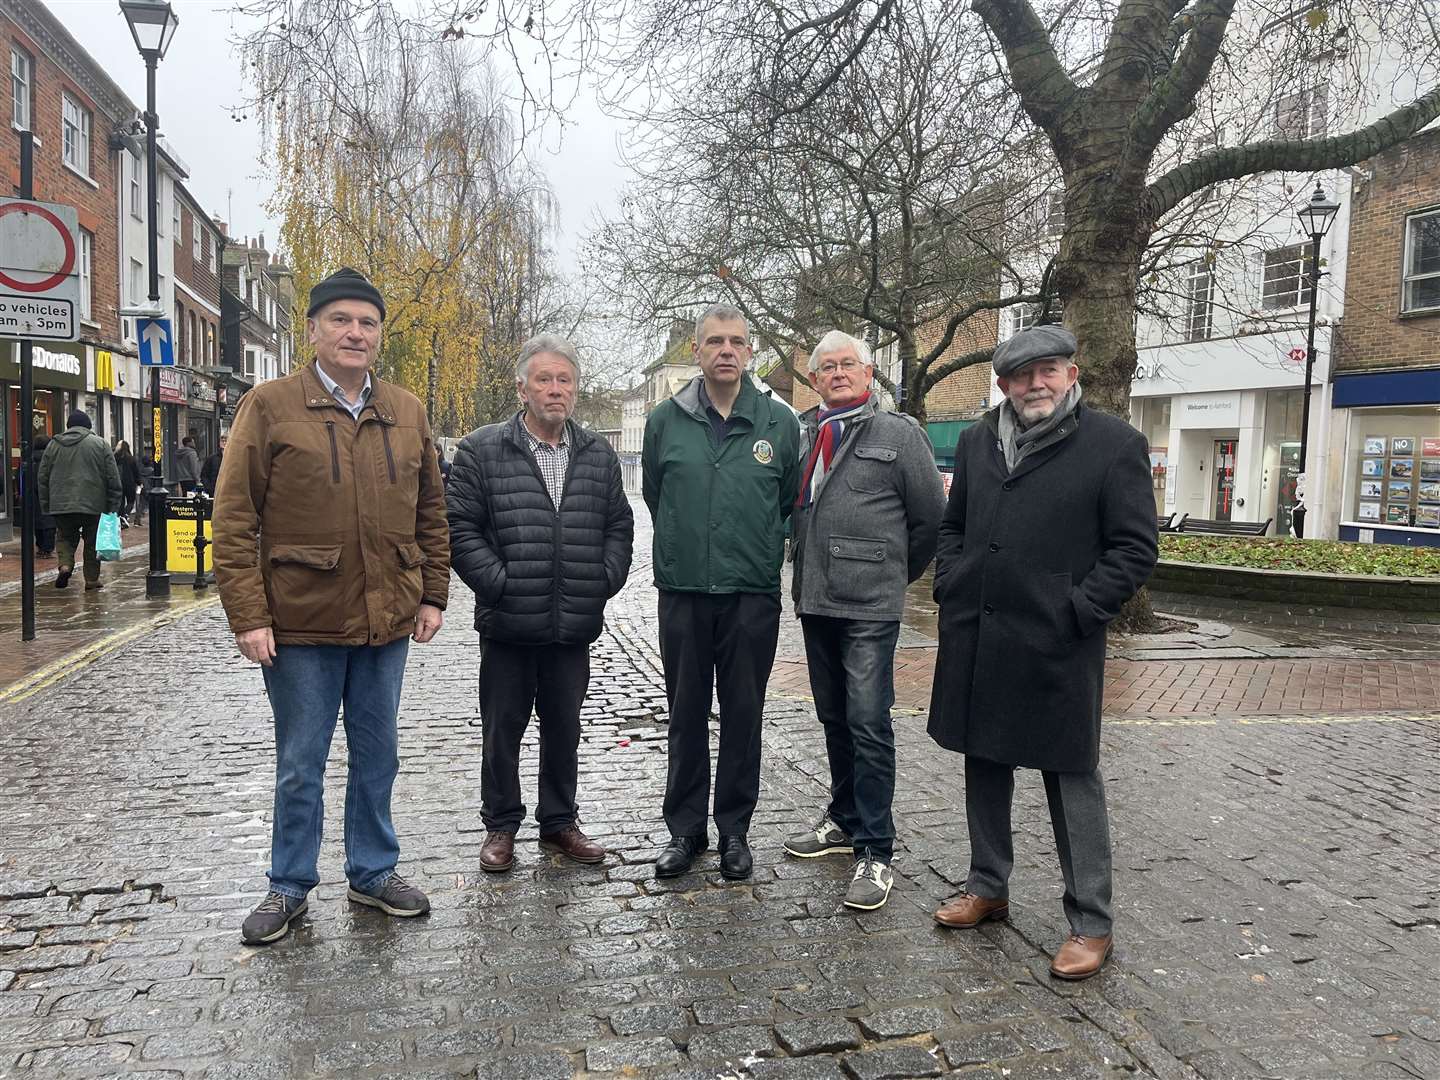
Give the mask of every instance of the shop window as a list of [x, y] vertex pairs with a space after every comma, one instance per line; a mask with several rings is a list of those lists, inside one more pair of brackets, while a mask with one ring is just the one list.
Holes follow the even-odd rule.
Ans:
[[1292, 308], [1308, 304], [1311, 296], [1311, 288], [1306, 266], [1307, 258], [1305, 245], [1292, 245], [1266, 252], [1263, 257], [1262, 307], [1268, 310]]
[[12, 125], [22, 130], [30, 130], [32, 121], [33, 83], [33, 60], [27, 52], [12, 44], [10, 48], [12, 74], [11, 78], [12, 94]]
[[1185, 321], [1185, 340], [1190, 342], [1207, 340], [1212, 334], [1213, 290], [1213, 276], [1206, 260], [1198, 260], [1188, 266], [1185, 285], [1186, 298]]
[[1440, 210], [1408, 217], [1406, 223], [1403, 302], [1402, 311], [1409, 312], [1440, 309]]
[[68, 93], [62, 93], [63, 161], [70, 168], [88, 178], [90, 174], [90, 149], [92, 118], [90, 112]]
[[1351, 419], [1351, 467], [1348, 471], [1344, 515], [1347, 520], [1367, 527], [1384, 526], [1440, 531], [1440, 422], [1433, 408], [1421, 410], [1397, 409], [1354, 410]]

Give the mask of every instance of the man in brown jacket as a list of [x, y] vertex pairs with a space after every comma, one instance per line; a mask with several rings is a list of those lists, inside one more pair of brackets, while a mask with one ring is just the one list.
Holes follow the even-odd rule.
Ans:
[[448, 593], [449, 549], [443, 490], [426, 413], [415, 396], [371, 374], [386, 309], [379, 292], [360, 274], [345, 267], [317, 284], [310, 294], [306, 325], [316, 362], [287, 377], [263, 384], [243, 397], [228, 439], [214, 510], [214, 565], [222, 601], [241, 655], [261, 665], [275, 723], [277, 758], [269, 894], [242, 924], [242, 940], [260, 945], [281, 939], [317, 884], [325, 763], [342, 704], [349, 757], [344, 836], [349, 899], [401, 917], [429, 911], [427, 896], [395, 872], [399, 849], [391, 818], [391, 792], [398, 769], [397, 714], [409, 639], [427, 643], [441, 627]]

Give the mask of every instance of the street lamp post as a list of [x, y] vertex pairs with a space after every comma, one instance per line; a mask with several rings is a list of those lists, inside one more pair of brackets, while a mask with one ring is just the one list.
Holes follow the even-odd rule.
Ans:
[[1316, 354], [1315, 342], [1318, 290], [1320, 278], [1320, 250], [1322, 241], [1340, 207], [1338, 203], [1328, 199], [1318, 180], [1308, 203], [1296, 213], [1311, 239], [1309, 278], [1310, 289], [1306, 362], [1304, 377], [1302, 417], [1298, 469], [1296, 481], [1297, 501], [1292, 513], [1292, 525], [1296, 538], [1303, 538], [1305, 534], [1307, 483], [1307, 463], [1312, 377]]
[[[156, 71], [159, 60], [164, 57], [179, 21], [168, 0], [120, 0], [120, 8], [126, 19], [138, 50], [146, 63], [147, 99], [145, 118], [147, 155], [149, 298], [152, 309], [161, 313], [158, 265], [158, 216], [160, 212], [157, 176], [157, 150]], [[169, 596], [170, 582], [166, 566], [166, 490], [163, 477], [163, 426], [161, 422], [160, 367], [156, 365], [151, 371], [152, 432], [154, 455], [149, 500], [150, 522], [150, 568], [146, 582], [147, 597]]]

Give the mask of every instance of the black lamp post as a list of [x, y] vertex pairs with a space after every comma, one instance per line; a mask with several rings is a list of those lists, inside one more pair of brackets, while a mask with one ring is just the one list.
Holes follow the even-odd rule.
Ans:
[[1302, 419], [1297, 479], [1297, 504], [1292, 513], [1292, 525], [1296, 537], [1303, 538], [1305, 534], [1307, 483], [1306, 477], [1312, 376], [1316, 355], [1315, 341], [1318, 289], [1321, 273], [1319, 265], [1321, 243], [1340, 207], [1338, 203], [1328, 199], [1318, 180], [1309, 202], [1296, 213], [1305, 231], [1311, 238], [1309, 274], [1310, 291], [1306, 364], [1304, 378]]
[[[160, 212], [157, 176], [157, 155], [156, 70], [158, 61], [164, 57], [179, 22], [168, 0], [120, 0], [120, 5], [147, 70], [147, 101], [145, 117], [147, 154], [148, 212], [148, 282], [151, 307], [161, 314], [158, 266], [158, 216]], [[169, 596], [170, 584], [166, 563], [166, 491], [163, 475], [163, 426], [161, 421], [160, 371], [157, 365], [151, 372], [153, 463], [149, 500], [150, 522], [150, 567], [146, 583], [146, 594], [150, 597]]]

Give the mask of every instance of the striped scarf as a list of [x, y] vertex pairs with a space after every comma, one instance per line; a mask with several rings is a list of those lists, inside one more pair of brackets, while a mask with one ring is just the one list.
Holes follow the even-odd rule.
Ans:
[[796, 505], [800, 507], [810, 507], [822, 486], [832, 464], [835, 452], [843, 440], [846, 421], [858, 414], [871, 399], [868, 391], [855, 401], [831, 410], [821, 409], [818, 414], [818, 428], [817, 435], [806, 465]]

